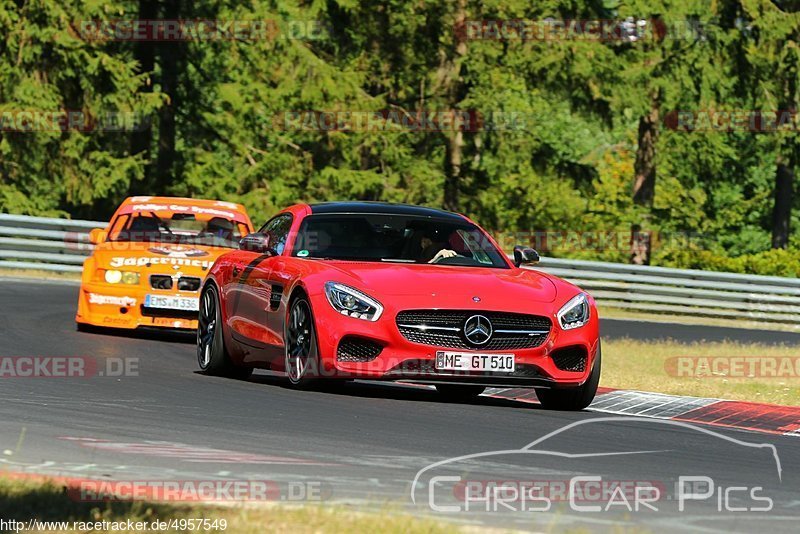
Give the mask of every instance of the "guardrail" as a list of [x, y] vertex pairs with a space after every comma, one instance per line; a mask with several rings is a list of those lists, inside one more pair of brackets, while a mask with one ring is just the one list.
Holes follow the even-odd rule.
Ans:
[[[764, 321], [800, 325], [800, 279], [633, 265], [588, 261], [542, 258], [539, 264], [531, 268], [557, 275], [575, 283], [589, 292], [601, 304], [635, 311]], [[33, 269], [63, 272], [81, 272], [83, 261], [93, 248], [88, 239], [89, 229], [106, 226], [106, 222], [59, 219], [0, 214], [0, 268]]]
[[31, 269], [59, 272], [81, 272], [83, 262], [93, 249], [88, 239], [88, 232], [94, 228], [104, 228], [107, 222], [63, 219], [4, 214], [0, 214], [0, 268]]
[[748, 275], [708, 271], [631, 265], [614, 263], [543, 258], [536, 268], [566, 279], [585, 289], [600, 303], [610, 306], [638, 311], [774, 322], [800, 324], [800, 279], [780, 277]]

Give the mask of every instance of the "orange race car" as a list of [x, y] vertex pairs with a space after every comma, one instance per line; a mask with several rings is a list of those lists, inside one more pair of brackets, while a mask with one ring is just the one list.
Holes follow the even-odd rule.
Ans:
[[238, 247], [238, 240], [254, 230], [243, 205], [228, 202], [182, 198], [140, 196], [126, 199], [117, 210], [106, 228], [92, 230], [89, 237], [95, 248], [92, 256], [84, 262], [76, 319], [78, 330], [84, 330], [89, 325], [119, 328], [158, 327], [189, 329], [197, 329], [198, 298], [203, 279], [216, 258], [231, 249]]

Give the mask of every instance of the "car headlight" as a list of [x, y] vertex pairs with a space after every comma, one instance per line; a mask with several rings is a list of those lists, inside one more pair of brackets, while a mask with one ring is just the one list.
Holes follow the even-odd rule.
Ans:
[[128, 271], [122, 271], [111, 269], [104, 272], [104, 279], [107, 283], [114, 284], [121, 283], [131, 285], [135, 285], [139, 283], [140, 276], [138, 272]]
[[589, 321], [590, 315], [590, 308], [586, 293], [580, 293], [565, 304], [560, 310], [557, 315], [560, 326], [565, 330], [575, 329], [583, 326]]
[[130, 271], [122, 271], [122, 283], [127, 284], [134, 285], [139, 283], [139, 273]]
[[335, 282], [326, 282], [325, 287], [325, 291], [328, 301], [335, 310], [343, 315], [370, 321], [377, 321], [383, 311], [383, 306], [377, 301], [363, 293], [351, 287]]

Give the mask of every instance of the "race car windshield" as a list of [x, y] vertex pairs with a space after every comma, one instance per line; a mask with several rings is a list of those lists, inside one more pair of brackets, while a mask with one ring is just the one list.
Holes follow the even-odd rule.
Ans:
[[469, 222], [404, 215], [388, 214], [321, 214], [307, 217], [302, 223], [292, 252], [292, 256], [337, 260], [408, 263], [424, 263], [474, 267], [509, 268], [502, 253], [494, 246], [483, 231]]
[[110, 240], [124, 242], [145, 242], [200, 245], [233, 248], [237, 248], [242, 231], [239, 224], [235, 221], [222, 217], [215, 217], [205, 220], [196, 219], [193, 215], [177, 214], [167, 218], [152, 212], [137, 214], [120, 223], [115, 223], [114, 227], [122, 227], [120, 231], [110, 236]]

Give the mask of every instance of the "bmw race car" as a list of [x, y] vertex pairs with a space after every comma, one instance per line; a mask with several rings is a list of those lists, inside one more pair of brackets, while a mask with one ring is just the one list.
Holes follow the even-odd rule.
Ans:
[[219, 201], [163, 197], [130, 197], [121, 204], [105, 229], [93, 229], [89, 239], [95, 246], [93, 254], [84, 263], [76, 317], [78, 328], [83, 329], [89, 325], [119, 328], [157, 327], [196, 329], [200, 288], [207, 272], [217, 257], [233, 248], [237, 248], [239, 239], [254, 230], [243, 205]]
[[513, 263], [486, 232], [465, 216], [430, 208], [372, 202], [342, 202], [291, 206], [270, 219], [260, 230], [241, 239], [239, 249], [218, 257], [202, 288], [197, 339], [198, 367], [207, 374], [246, 378], [256, 367], [284, 372], [293, 386], [319, 385], [320, 380], [375, 379], [434, 384], [443, 396], [464, 400], [482, 393], [486, 386], [534, 387], [544, 408], [578, 410], [589, 405], [598, 387], [601, 357], [597, 311], [593, 298], [576, 286], [546, 273], [520, 267], [539, 260], [535, 250], [515, 246]]

